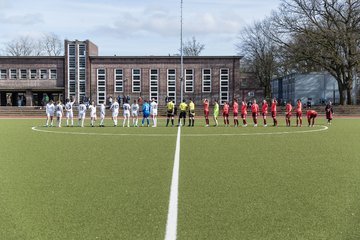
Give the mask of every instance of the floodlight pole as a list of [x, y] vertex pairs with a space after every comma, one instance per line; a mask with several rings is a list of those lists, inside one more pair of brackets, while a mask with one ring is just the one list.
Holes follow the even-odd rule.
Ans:
[[180, 102], [184, 101], [183, 100], [183, 86], [184, 74], [183, 57], [183, 0], [181, 0], [181, 20], [180, 37], [180, 41], [181, 41], [180, 45], [180, 49], [181, 53], [180, 54], [181, 62], [180, 85]]

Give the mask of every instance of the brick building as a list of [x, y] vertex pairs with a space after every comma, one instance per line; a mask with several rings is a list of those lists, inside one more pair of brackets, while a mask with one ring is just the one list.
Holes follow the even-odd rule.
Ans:
[[[45, 95], [55, 100], [74, 96], [78, 101], [86, 96], [93, 100], [98, 104], [105, 101], [110, 97], [129, 96], [131, 100], [136, 99], [140, 96], [144, 99], [155, 98], [161, 103], [168, 97], [176, 98], [176, 102], [180, 102], [180, 56], [132, 56], [128, 57], [120, 56], [98, 56], [98, 47], [90, 41], [71, 41], [65, 40], [65, 55], [57, 57], [0, 57], [0, 95], [1, 105], [7, 105], [10, 94], [12, 105], [16, 104], [18, 97], [25, 97], [27, 106], [40, 105]], [[235, 97], [240, 99], [247, 98], [241, 90], [240, 61], [241, 56], [201, 56], [197, 57], [184, 57], [184, 99], [193, 98], [198, 104], [203, 98], [214, 99], [219, 99], [221, 103], [225, 101], [230, 101]]]

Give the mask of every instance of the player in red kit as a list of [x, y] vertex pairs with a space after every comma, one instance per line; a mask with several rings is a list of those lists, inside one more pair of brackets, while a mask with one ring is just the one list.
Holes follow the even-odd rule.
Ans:
[[263, 100], [262, 109], [262, 113], [264, 125], [264, 127], [267, 127], [267, 120], [266, 120], [268, 112], [268, 104], [266, 100]]
[[277, 102], [275, 98], [272, 101], [271, 110], [271, 114], [273, 119], [273, 123], [274, 125], [272, 126], [277, 126], [277, 121], [276, 117], [277, 113]]
[[206, 125], [204, 126], [208, 127], [209, 125], [209, 101], [206, 99], [205, 98], [203, 103], [204, 109], [204, 113]]
[[242, 100], [241, 113], [241, 117], [243, 121], [243, 127], [246, 127], [247, 125], [246, 119], [247, 113], [247, 104], [243, 101]]
[[291, 114], [292, 108], [292, 106], [289, 100], [286, 105], [286, 126], [289, 127], [290, 127], [290, 120], [292, 113]]
[[233, 100], [233, 104], [232, 108], [233, 107], [234, 123], [234, 127], [238, 127], [239, 126], [238, 115], [238, 104], [237, 99], [235, 99]]
[[224, 123], [225, 127], [228, 127], [229, 125], [229, 109], [230, 107], [227, 101], [225, 101], [223, 107], [223, 111]]
[[256, 98], [255, 100], [254, 98], [253, 103], [251, 106], [252, 115], [254, 124], [254, 127], [257, 127], [257, 117], [259, 113], [259, 107], [257, 103], [256, 102]]
[[[296, 116], [297, 120], [296, 121], [296, 125], [297, 127], [301, 127], [302, 125], [302, 104], [300, 99], [297, 100], [296, 112]], [[300, 122], [300, 126], [299, 124]]]
[[316, 118], [318, 113], [316, 111], [312, 110], [308, 110], [307, 112], [308, 126], [309, 128], [310, 126], [313, 127], [314, 125], [315, 118]]

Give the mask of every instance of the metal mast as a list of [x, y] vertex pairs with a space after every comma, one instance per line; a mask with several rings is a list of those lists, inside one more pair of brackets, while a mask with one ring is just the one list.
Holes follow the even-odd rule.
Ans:
[[184, 74], [183, 57], [183, 0], [181, 0], [181, 19], [180, 24], [181, 22], [180, 35], [180, 48], [181, 54], [180, 52], [181, 60], [181, 65], [180, 82], [180, 102], [184, 101], [183, 100], [183, 86]]

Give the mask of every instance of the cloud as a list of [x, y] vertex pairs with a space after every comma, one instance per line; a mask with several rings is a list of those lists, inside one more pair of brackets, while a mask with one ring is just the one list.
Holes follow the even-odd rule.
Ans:
[[24, 15], [15, 15], [4, 17], [5, 16], [0, 17], [0, 20], [2, 24], [10, 24], [29, 25], [33, 25], [37, 24], [42, 23], [44, 22], [43, 17], [41, 14], [26, 14]]

